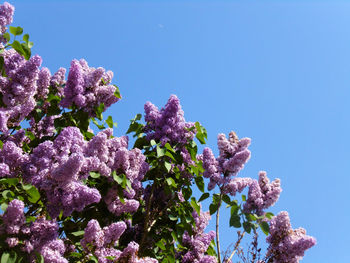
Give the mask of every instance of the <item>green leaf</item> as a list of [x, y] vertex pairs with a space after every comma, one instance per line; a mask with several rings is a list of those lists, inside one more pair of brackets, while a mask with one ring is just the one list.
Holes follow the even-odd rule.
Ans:
[[156, 149], [157, 153], [157, 157], [159, 158], [165, 155], [165, 150], [164, 149], [159, 147], [158, 145]]
[[271, 218], [275, 215], [273, 213], [269, 212], [268, 211], [265, 215], [266, 218], [271, 219], [273, 219]]
[[120, 92], [119, 88], [115, 85], [113, 85], [116, 89], [116, 91], [114, 93], [115, 97], [118, 97], [116, 98], [121, 99], [122, 98]]
[[121, 201], [122, 204], [125, 204], [124, 196], [123, 191], [121, 188], [118, 188], [117, 191], [118, 196], [120, 201]]
[[107, 125], [111, 128], [113, 128], [113, 120], [111, 116], [108, 116], [108, 118], [106, 120]]
[[98, 263], [98, 258], [97, 260], [96, 256], [90, 256], [89, 259], [90, 260], [96, 263]]
[[29, 34], [25, 34], [24, 36], [23, 34], [23, 41], [25, 41], [27, 43], [29, 40]]
[[10, 190], [4, 190], [2, 193], [2, 195], [5, 200], [8, 199], [12, 198], [16, 195]]
[[204, 180], [202, 176], [198, 176], [196, 177], [195, 178], [195, 182], [198, 188], [201, 192], [204, 192], [205, 185]]
[[170, 220], [175, 221], [179, 220], [178, 219], [178, 217], [173, 215], [169, 214], [169, 216], [168, 216]]
[[28, 45], [27, 43], [28, 48], [32, 48], [34, 45], [34, 43], [30, 41], [28, 41]]
[[77, 252], [72, 252], [68, 255], [71, 257], [80, 258], [82, 257], [82, 254]]
[[214, 203], [210, 204], [209, 208], [210, 214], [211, 215], [215, 213], [218, 209], [218, 205], [216, 204], [212, 204]]
[[18, 178], [2, 178], [4, 179], [0, 179], [0, 183], [5, 183], [11, 186], [15, 186], [17, 185], [19, 181]]
[[81, 231], [78, 231], [70, 233], [71, 234], [75, 236], [80, 236], [84, 235], [84, 231], [83, 230], [79, 230]]
[[36, 203], [40, 198], [40, 194], [38, 190], [33, 186], [27, 190], [26, 191], [26, 192], [29, 196], [28, 200], [32, 203]]
[[230, 218], [230, 219], [229, 223], [230, 227], [240, 228], [241, 227], [240, 216], [239, 216], [235, 214], [233, 214]]
[[177, 185], [173, 178], [169, 177], [165, 179], [167, 180], [166, 181], [169, 186], [173, 186], [174, 188], [178, 186]]
[[203, 193], [199, 199], [198, 202], [200, 202], [208, 198], [210, 195], [209, 193]]
[[25, 133], [25, 134], [30, 140], [34, 140], [36, 138], [34, 134], [30, 131], [27, 130]]
[[36, 254], [36, 263], [44, 263], [44, 258], [41, 254], [37, 253]]
[[192, 189], [190, 187], [187, 187], [183, 188], [182, 192], [185, 199], [186, 200], [187, 200], [191, 197], [192, 193]]
[[247, 222], [244, 222], [243, 225], [244, 230], [248, 233], [250, 234], [252, 226], [251, 223]]
[[246, 195], [242, 195], [242, 201], [246, 201]]
[[260, 225], [261, 230], [267, 235], [269, 234], [269, 225], [266, 221], [262, 221], [259, 225]]
[[205, 140], [207, 138], [207, 134], [206, 129], [202, 126], [201, 126], [199, 122], [196, 122], [195, 124], [196, 132], [197, 130], [196, 137], [199, 141], [201, 144], [205, 144], [206, 143]]
[[193, 208], [194, 208], [198, 215], [200, 215], [200, 206], [197, 202], [193, 196], [191, 199], [191, 204]]
[[228, 204], [231, 205], [231, 201], [229, 196], [227, 195], [223, 195], [222, 198], [223, 201]]
[[104, 103], [100, 103], [99, 106], [95, 107], [95, 113], [97, 118], [98, 118], [101, 122], [103, 118], [102, 113], [104, 112], [105, 108], [105, 107]]
[[172, 167], [171, 163], [170, 163], [166, 161], [165, 160], [164, 165], [165, 167], [168, 173], [169, 173]]
[[15, 263], [17, 258], [17, 253], [15, 251], [11, 251], [9, 252], [3, 252], [2, 256], [1, 257], [1, 263]]
[[219, 204], [220, 200], [220, 194], [214, 194], [213, 197], [213, 203], [215, 204]]
[[153, 146], [157, 145], [156, 141], [153, 139], [150, 141], [151, 146]]
[[11, 45], [19, 54], [25, 56], [26, 53], [25, 52], [23, 49], [23, 48], [19, 41], [15, 40]]
[[130, 180], [128, 180], [125, 176], [125, 180], [127, 189], [126, 189], [129, 193], [130, 191], [128, 190], [133, 188], [132, 187]]
[[100, 176], [100, 174], [96, 172], [91, 172], [89, 173], [92, 178], [99, 178]]
[[113, 174], [113, 178], [119, 185], [123, 185], [122, 184], [124, 180], [123, 176], [118, 176], [117, 174]]
[[134, 148], [144, 149], [142, 148], [148, 144], [148, 140], [144, 137], [141, 137], [137, 139], [134, 144]]
[[92, 118], [92, 121], [100, 130], [105, 129], [105, 126], [101, 124], [98, 123], [95, 118]]
[[167, 156], [171, 158], [172, 160], [176, 161], [176, 160], [172, 154], [168, 151], [166, 151], [165, 154], [165, 156]]
[[30, 48], [29, 48], [27, 43], [21, 43], [22, 48], [24, 52], [24, 54], [23, 54], [26, 60], [30, 60], [29, 59], [31, 55], [31, 51]]
[[3, 148], [3, 144], [4, 144], [0, 139], [0, 148], [2, 151]]
[[236, 204], [234, 203], [230, 203], [232, 204], [231, 209], [231, 215], [236, 214], [238, 215], [239, 209], [240, 207]]
[[10, 33], [16, 36], [19, 35], [21, 35], [23, 33], [23, 29], [20, 27], [14, 27], [10, 26], [9, 29]]
[[163, 242], [164, 242], [164, 239], [161, 240], [156, 243], [156, 247], [157, 245], [160, 249], [165, 250], [166, 250], [166, 248]]
[[168, 143], [167, 143], [164, 145], [166, 149], [173, 153], [177, 152], [171, 147], [172, 146]]
[[246, 218], [250, 221], [256, 221], [257, 220], [257, 216], [253, 214], [246, 214]]
[[8, 206], [8, 204], [6, 203], [2, 203], [1, 205], [1, 209], [5, 212]]

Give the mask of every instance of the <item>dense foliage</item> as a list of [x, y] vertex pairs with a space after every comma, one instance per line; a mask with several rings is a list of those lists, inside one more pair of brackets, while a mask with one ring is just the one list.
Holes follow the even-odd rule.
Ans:
[[[0, 200], [2, 212], [0, 216], [0, 240], [1, 262], [99, 262], [144, 263], [167, 262], [200, 263], [231, 262], [244, 232], [256, 234], [259, 228], [267, 235], [266, 241], [269, 245], [265, 256], [254, 253], [249, 262], [297, 262], [304, 256], [304, 251], [315, 244], [315, 239], [306, 235], [304, 228], [292, 229], [287, 212], [281, 212], [277, 216], [265, 211], [278, 200], [281, 190], [279, 178], [271, 182], [264, 171], [260, 172], [258, 180], [236, 176], [250, 158], [250, 138], [240, 138], [232, 131], [227, 138], [223, 133], [218, 135], [219, 156], [215, 157], [210, 148], [205, 148], [202, 154], [198, 153], [197, 143], [205, 144], [208, 132], [197, 122], [186, 122], [178, 98], [172, 95], [164, 107], [160, 109], [148, 101], [145, 105], [144, 124], [139, 113], [131, 122], [127, 133], [134, 137], [134, 147], [129, 146], [127, 137], [113, 137], [113, 117], [103, 118], [103, 111], [121, 99], [118, 87], [112, 84], [113, 73], [102, 68], [91, 68], [85, 60], [73, 60], [66, 80], [66, 70], [62, 68], [52, 75], [48, 69], [41, 66], [42, 61], [39, 55], [31, 56], [32, 43], [20, 27], [9, 27], [9, 33], [6, 26], [12, 23], [14, 7], [5, 2], [0, 8], [0, 71]], [[229, 223], [232, 228], [242, 228], [233, 253], [223, 256], [220, 250], [219, 233], [219, 211], [224, 202], [231, 212]], [[212, 214], [216, 215], [216, 231], [204, 232]], [[202, 212], [201, 202], [209, 197], [211, 201], [209, 212]], [[194, 186], [203, 194], [198, 200], [193, 194]], [[243, 195], [237, 200], [236, 195], [248, 188], [247, 196]], [[100, 130], [96, 135], [89, 126], [94, 125]], [[22, 41], [14, 40], [21, 36]]]

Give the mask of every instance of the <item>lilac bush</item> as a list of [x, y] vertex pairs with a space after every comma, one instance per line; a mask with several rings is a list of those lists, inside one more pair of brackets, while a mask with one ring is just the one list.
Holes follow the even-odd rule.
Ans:
[[[233, 132], [218, 135], [219, 156], [215, 157], [212, 150], [206, 147], [200, 155], [197, 143], [205, 145], [207, 137], [206, 129], [197, 122], [187, 122], [178, 97], [172, 94], [165, 106], [160, 109], [148, 101], [145, 105], [144, 124], [139, 113], [131, 122], [127, 133], [135, 138], [134, 146], [129, 146], [129, 136], [117, 137], [113, 135], [113, 117], [102, 118], [104, 111], [121, 99], [118, 87], [112, 84], [113, 73], [102, 68], [91, 68], [84, 59], [72, 61], [66, 79], [66, 69], [60, 68], [52, 75], [49, 69], [41, 66], [42, 60], [40, 56], [31, 54], [32, 43], [28, 34], [24, 34], [21, 41], [11, 39], [23, 35], [23, 28], [9, 26], [13, 21], [14, 7], [7, 2], [0, 6], [0, 190], [0, 201], [2, 212], [0, 216], [0, 242], [1, 262], [63, 262], [178, 263], [202, 263], [231, 262], [236, 250], [228, 257], [223, 257], [220, 249], [219, 232], [220, 209], [224, 202], [231, 211], [229, 222], [230, 226], [248, 234], [261, 231], [267, 235], [268, 248], [264, 259], [255, 262], [299, 262], [305, 251], [316, 244], [315, 238], [306, 235], [304, 228], [292, 229], [287, 212], [282, 212], [275, 216], [266, 210], [276, 203], [282, 190], [279, 178], [271, 181], [262, 170], [258, 178], [240, 177], [239, 173], [249, 160], [251, 153], [248, 148], [251, 142], [249, 138], [240, 138]], [[216, 219], [216, 230], [207, 232], [206, 228], [213, 214]], [[211, 196], [209, 211], [202, 211], [202, 202]], [[248, 195], [241, 195], [242, 203], [238, 203], [237, 195], [247, 189]], [[196, 186], [201, 193], [199, 199], [193, 190]], [[92, 125], [99, 129], [98, 133], [93, 132]]]

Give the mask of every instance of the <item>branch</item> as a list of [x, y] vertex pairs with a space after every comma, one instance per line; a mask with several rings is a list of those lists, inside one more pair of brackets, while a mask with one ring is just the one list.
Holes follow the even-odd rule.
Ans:
[[221, 253], [220, 249], [219, 232], [219, 211], [221, 206], [222, 200], [222, 195], [220, 192], [218, 207], [216, 217], [216, 239], [217, 249], [218, 259], [218, 263], [221, 263]]
[[[140, 243], [140, 247], [142, 250], [143, 246], [143, 245], [146, 239], [147, 234], [149, 230], [148, 222], [149, 222], [150, 213], [151, 207], [151, 203], [153, 196], [155, 185], [155, 181], [152, 186], [151, 192], [147, 206], [146, 211], [145, 222], [144, 224], [143, 235]], [[153, 222], [152, 225], [154, 224]]]

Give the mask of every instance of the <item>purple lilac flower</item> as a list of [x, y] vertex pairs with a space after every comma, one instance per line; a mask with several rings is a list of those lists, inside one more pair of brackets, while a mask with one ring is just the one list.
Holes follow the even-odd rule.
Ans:
[[9, 234], [18, 234], [20, 229], [25, 222], [24, 212], [23, 211], [24, 207], [24, 203], [20, 200], [14, 199], [9, 204], [3, 217], [3, 223], [5, 227], [6, 225], [6, 232]]
[[3, 95], [2, 102], [5, 106], [0, 108], [0, 131], [5, 133], [8, 132], [9, 127], [15, 127], [36, 107], [36, 101], [34, 97], [37, 93], [38, 89], [38, 83], [40, 86], [40, 93], [46, 94], [44, 77], [45, 79], [47, 72], [44, 68], [41, 72], [39, 68], [42, 62], [41, 57], [36, 55], [27, 60], [13, 49], [5, 50], [3, 54], [5, 70], [7, 77], [0, 77], [1, 86], [0, 91]]
[[0, 152], [0, 163], [6, 164], [9, 168], [8, 174], [7, 172], [7, 168], [3, 165], [4, 172], [6, 172], [9, 178], [10, 177], [17, 177], [19, 173], [21, 170], [22, 166], [28, 162], [28, 155], [24, 153], [23, 152], [22, 148], [18, 147], [14, 142], [10, 141], [6, 141], [3, 146], [2, 150]]
[[37, 91], [36, 98], [39, 99], [44, 99], [46, 98], [48, 93], [49, 93], [49, 88], [50, 84], [51, 74], [49, 69], [45, 67], [43, 67], [40, 71], [38, 75], [37, 84]]
[[141, 182], [148, 169], [148, 165], [145, 157], [139, 149], [128, 150], [128, 141], [127, 137], [112, 137], [112, 129], [108, 129], [99, 133], [95, 136], [89, 142], [85, 141], [78, 128], [72, 127], [67, 127], [61, 131], [59, 135], [53, 142], [49, 141], [42, 143], [35, 148], [29, 158], [24, 175], [25, 180], [33, 184], [41, 190], [44, 190], [48, 201], [47, 206], [51, 216], [56, 218], [63, 209], [64, 216], [69, 215], [74, 211], [82, 211], [88, 204], [100, 202], [101, 196], [97, 189], [91, 188], [85, 185], [82, 181], [88, 177], [91, 171], [98, 172], [103, 176], [109, 177], [112, 182], [111, 174], [113, 170], [120, 174], [125, 174], [130, 183], [132, 188], [124, 191], [126, 199], [125, 204], [121, 203], [115, 191], [111, 189], [106, 201], [111, 212], [119, 215], [126, 212], [135, 212], [138, 208], [139, 204], [136, 199], [142, 192], [143, 188]]
[[112, 223], [112, 224], [108, 226], [103, 228], [104, 234], [104, 245], [114, 244], [114, 246], [119, 239], [122, 234], [123, 234], [127, 227], [125, 223], [121, 221], [122, 222]]
[[297, 263], [301, 260], [304, 255], [304, 252], [316, 244], [316, 239], [310, 236], [307, 236], [305, 229], [301, 228], [295, 229], [293, 230], [291, 226], [289, 216], [287, 212], [283, 211], [276, 216], [271, 219], [270, 224], [270, 233], [266, 240], [269, 244], [267, 256], [271, 258], [273, 263]]
[[40, 189], [46, 192], [48, 210], [53, 218], [57, 217], [62, 209], [65, 216], [70, 215], [74, 210], [81, 211], [89, 204], [99, 202], [101, 198], [101, 196], [97, 189], [90, 188], [83, 183], [80, 179], [80, 173], [85, 163], [85, 158], [83, 153], [85, 149], [86, 143], [78, 128], [72, 127], [68, 127], [63, 130], [54, 142], [47, 141], [39, 145], [35, 148], [30, 156], [30, 162], [28, 162], [24, 176], [25, 179]]
[[237, 192], [240, 193], [247, 187], [251, 185], [253, 181], [251, 178], [247, 177], [243, 178], [242, 177], [239, 177], [231, 179], [228, 184], [224, 185], [223, 189], [223, 193], [226, 194], [230, 194], [231, 196], [235, 196]]
[[218, 141], [219, 155], [216, 159], [210, 148], [204, 148], [202, 157], [204, 172], [203, 176], [210, 179], [210, 183], [208, 185], [208, 190], [212, 190], [217, 185], [223, 189], [225, 193], [230, 193], [231, 195], [235, 195], [237, 191], [240, 192], [251, 183], [246, 179], [238, 181], [232, 179], [232, 176], [236, 176], [250, 158], [250, 152], [247, 148], [250, 144], [250, 139], [246, 138], [238, 139], [237, 135], [233, 132], [230, 132], [228, 140], [224, 134], [218, 134]]
[[36, 138], [41, 138], [47, 136], [52, 136], [55, 134], [56, 130], [54, 124], [55, 119], [56, 119], [62, 116], [60, 115], [55, 115], [51, 116], [44, 116], [40, 121], [36, 123], [34, 118], [31, 118], [30, 122], [30, 126], [31, 126], [28, 130], [32, 132]]
[[8, 165], [4, 163], [0, 163], [0, 178], [3, 177], [8, 176], [10, 172], [9, 166]]
[[117, 222], [105, 227], [102, 229], [97, 221], [93, 219], [89, 221], [85, 229], [84, 237], [81, 241], [81, 244], [86, 252], [93, 250], [95, 255], [98, 257], [99, 262], [106, 263], [116, 262], [105, 257], [112, 257], [119, 262], [124, 263], [139, 263], [143, 262], [148, 263], [156, 263], [159, 261], [147, 257], [145, 258], [138, 258], [137, 254], [139, 247], [137, 243], [133, 241], [128, 244], [126, 248], [122, 251], [114, 248], [113, 247], [127, 228], [127, 225], [123, 222]]
[[14, 199], [9, 203], [8, 207], [3, 216], [3, 227], [6, 233], [0, 231], [0, 235], [6, 234], [6, 237], [8, 234], [12, 235], [5, 240], [9, 247], [22, 246], [21, 248], [23, 251], [31, 256], [35, 256], [33, 252], [39, 253], [43, 255], [45, 262], [54, 262], [65, 263], [69, 262], [63, 257], [65, 250], [64, 242], [58, 238], [58, 226], [55, 220], [51, 221], [41, 218], [38, 219], [30, 225], [27, 223], [24, 214], [24, 204], [21, 200]]
[[100, 248], [103, 247], [104, 243], [104, 232], [101, 228], [98, 222], [98, 221], [93, 219], [89, 221], [85, 229], [84, 237], [81, 241], [81, 245], [82, 245], [84, 249], [88, 250], [87, 244], [90, 244], [96, 247], [96, 248]]
[[249, 186], [248, 197], [246, 202], [244, 205], [244, 212], [250, 212], [255, 211], [258, 215], [262, 214], [264, 209], [268, 208], [276, 203], [279, 197], [282, 190], [280, 186], [280, 180], [276, 179], [271, 183], [267, 176], [265, 171], [261, 171], [259, 174], [259, 181], [253, 180]]
[[12, 23], [13, 19], [14, 11], [15, 10], [14, 6], [13, 6], [7, 2], [4, 2], [4, 4], [0, 5], [0, 34], [1, 34], [5, 33], [6, 29], [6, 26]]
[[81, 59], [82, 60], [72, 60], [66, 85], [64, 89], [64, 97], [61, 102], [62, 107], [68, 108], [74, 105], [88, 113], [91, 116], [95, 116], [95, 108], [99, 106], [102, 102], [104, 105], [104, 111], [111, 105], [119, 100], [115, 95], [117, 88], [110, 83], [114, 74], [110, 71], [106, 72], [103, 68], [90, 68], [85, 60]]
[[35, 251], [43, 255], [45, 262], [64, 263], [69, 263], [63, 256], [65, 250], [65, 246], [63, 241], [58, 238], [58, 224], [54, 220], [50, 221], [43, 218], [39, 218], [32, 224], [30, 228], [31, 236], [29, 241], [31, 246], [33, 247]]
[[12, 238], [6, 238], [5, 242], [7, 243], [10, 248], [12, 248], [18, 245], [19, 241], [18, 238], [10, 237]]
[[113, 188], [111, 188], [106, 195], [104, 200], [107, 205], [109, 211], [114, 214], [118, 216], [119, 216], [125, 213], [132, 213], [136, 212], [139, 207], [139, 201], [138, 201], [134, 199], [130, 199], [124, 198], [124, 202], [122, 202], [119, 198], [117, 193], [117, 189]]
[[195, 221], [195, 227], [193, 227], [193, 232], [191, 236], [189, 234], [186, 230], [184, 234], [182, 242], [187, 249], [186, 253], [180, 253], [180, 257], [182, 258], [181, 263], [198, 263], [202, 262], [203, 263], [207, 262], [211, 263], [215, 263], [217, 262], [216, 258], [205, 255], [206, 250], [207, 251], [211, 241], [215, 238], [215, 232], [211, 231], [208, 233], [204, 233], [204, 230], [209, 223], [210, 217], [209, 212], [201, 212], [199, 216], [195, 210], [192, 214]]
[[145, 127], [146, 135], [148, 140], [154, 139], [160, 141], [164, 146], [167, 142], [173, 145], [178, 144], [183, 145], [187, 143], [187, 141], [193, 139], [194, 135], [194, 131], [190, 131], [187, 129], [194, 127], [194, 124], [189, 122], [185, 122], [184, 113], [181, 107], [179, 99], [175, 95], [171, 95], [165, 107], [160, 110], [150, 102], [147, 102], [144, 107], [145, 113], [145, 120], [147, 123]]

